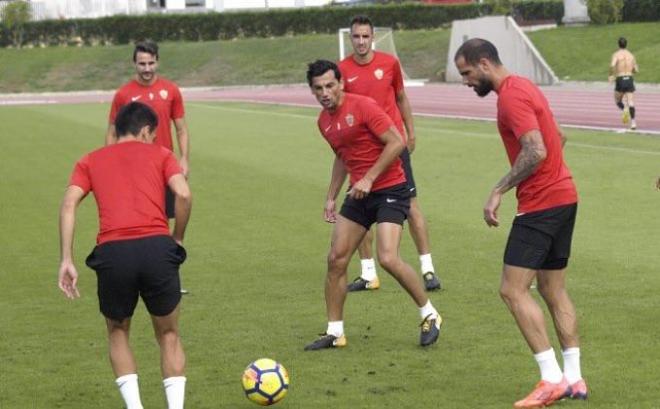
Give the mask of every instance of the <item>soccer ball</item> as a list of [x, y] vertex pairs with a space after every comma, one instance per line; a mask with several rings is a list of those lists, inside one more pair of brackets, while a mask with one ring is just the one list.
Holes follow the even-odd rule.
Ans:
[[285, 397], [288, 390], [289, 382], [289, 377], [287, 371], [282, 365], [271, 359], [263, 358], [255, 361], [248, 366], [243, 373], [242, 378], [242, 385], [247, 398], [252, 401], [260, 405], [265, 406], [271, 405], [277, 403]]

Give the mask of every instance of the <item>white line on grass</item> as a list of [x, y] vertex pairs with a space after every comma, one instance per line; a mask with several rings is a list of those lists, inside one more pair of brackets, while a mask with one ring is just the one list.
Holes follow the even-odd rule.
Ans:
[[[317, 115], [311, 115], [297, 114], [285, 112], [279, 112], [257, 109], [238, 108], [197, 103], [189, 103], [186, 105], [196, 106], [205, 108], [253, 114], [258, 113], [262, 114], [279, 116], [308, 119], [315, 119]], [[590, 149], [621, 152], [634, 154], [653, 155], [660, 155], [660, 151], [651, 151], [636, 149], [599, 145], [594, 145], [576, 142], [571, 142], [569, 139], [568, 146]], [[423, 130], [429, 132], [439, 133], [453, 135], [458, 135], [491, 139], [497, 137], [496, 133], [474, 132], [470, 132], [454, 130], [447, 130], [435, 128], [415, 126], [416, 130]], [[299, 107], [313, 107], [309, 105], [298, 104]], [[282, 106], [292, 106], [290, 103]], [[252, 102], [240, 101], [239, 102], [251, 103]], [[441, 117], [434, 114], [433, 117]]]

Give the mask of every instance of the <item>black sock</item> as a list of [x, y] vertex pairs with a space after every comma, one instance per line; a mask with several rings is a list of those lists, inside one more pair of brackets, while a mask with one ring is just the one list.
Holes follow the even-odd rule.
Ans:
[[623, 110], [624, 108], [624, 104], [621, 102], [616, 102], [616, 104], [619, 108], [619, 109]]
[[635, 119], [635, 108], [636, 107], [632, 106], [629, 108], [631, 119]]

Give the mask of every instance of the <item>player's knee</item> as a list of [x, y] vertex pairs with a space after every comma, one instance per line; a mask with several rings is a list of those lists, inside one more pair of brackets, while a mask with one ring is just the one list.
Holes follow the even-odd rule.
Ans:
[[159, 344], [164, 347], [170, 347], [179, 344], [179, 334], [177, 328], [169, 328], [157, 330], [156, 334], [158, 339]]
[[343, 271], [347, 267], [350, 260], [350, 257], [342, 252], [338, 252], [333, 249], [329, 253], [327, 259], [328, 267], [328, 271], [331, 272]]
[[397, 267], [400, 261], [400, 260], [397, 254], [393, 252], [384, 252], [378, 256], [380, 266], [387, 271], [391, 273], [397, 270]]

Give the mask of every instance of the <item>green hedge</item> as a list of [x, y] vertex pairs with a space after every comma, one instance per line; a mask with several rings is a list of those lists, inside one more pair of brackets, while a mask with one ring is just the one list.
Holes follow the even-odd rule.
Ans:
[[[40, 45], [89, 44], [126, 44], [139, 39], [150, 38], [156, 41], [206, 41], [244, 37], [266, 37], [310, 33], [334, 33], [340, 27], [345, 27], [356, 13], [369, 15], [380, 26], [386, 26], [398, 29], [426, 29], [440, 27], [454, 20], [472, 18], [488, 15], [493, 11], [490, 4], [472, 4], [435, 6], [411, 3], [372, 6], [306, 8], [262, 11], [190, 14], [151, 14], [139, 16], [117, 16], [95, 19], [54, 20], [29, 23], [25, 27], [24, 44]], [[520, 1], [513, 5], [512, 15], [527, 20], [559, 20], [563, 14], [562, 0]], [[6, 46], [11, 43], [8, 30], [0, 25], [0, 46]]]
[[625, 0], [622, 15], [622, 21], [627, 22], [654, 21], [660, 20], [660, 1], [656, 0]]

